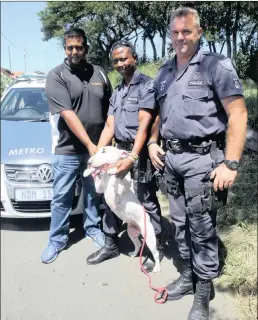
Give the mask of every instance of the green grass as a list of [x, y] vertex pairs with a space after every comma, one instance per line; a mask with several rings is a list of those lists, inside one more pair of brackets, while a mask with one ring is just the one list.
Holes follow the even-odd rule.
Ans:
[[246, 104], [248, 111], [248, 123], [249, 127], [256, 131], [258, 131], [258, 91], [256, 86], [252, 85], [245, 85], [243, 86], [244, 90], [244, 95]]
[[216, 280], [216, 284], [223, 289], [230, 291], [236, 299], [241, 320], [250, 320], [257, 319], [257, 201], [258, 197], [257, 168], [257, 154], [251, 152], [245, 151], [242, 157], [240, 170], [236, 180], [229, 193], [227, 206], [220, 210], [218, 216], [218, 227], [220, 237], [225, 247], [221, 252], [221, 259], [225, 261], [221, 276]]

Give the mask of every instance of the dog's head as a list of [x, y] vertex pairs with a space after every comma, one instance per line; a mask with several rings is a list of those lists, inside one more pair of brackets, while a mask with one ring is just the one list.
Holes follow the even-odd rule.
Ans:
[[88, 167], [84, 172], [83, 176], [89, 176], [91, 173], [94, 177], [106, 171], [106, 168], [110, 165], [115, 165], [119, 160], [124, 158], [128, 156], [128, 152], [124, 150], [120, 150], [115, 147], [110, 146], [104, 147], [103, 147], [99, 149], [97, 153], [92, 156], [88, 161]]

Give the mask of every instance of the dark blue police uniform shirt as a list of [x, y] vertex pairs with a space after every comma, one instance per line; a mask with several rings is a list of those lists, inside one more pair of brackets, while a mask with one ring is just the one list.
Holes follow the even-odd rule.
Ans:
[[130, 83], [128, 87], [125, 86], [124, 82], [117, 86], [112, 95], [110, 99], [110, 104], [109, 108], [108, 115], [114, 115], [115, 129], [115, 138], [121, 141], [128, 141], [133, 142], [135, 138], [139, 125], [138, 120], [138, 116], [139, 110], [144, 109], [149, 109], [153, 110], [155, 107], [155, 92], [153, 86], [154, 82], [152, 78], [142, 73], [138, 70], [136, 70]]
[[243, 96], [242, 88], [237, 74], [233, 67], [230, 59], [216, 53], [206, 52], [199, 49], [185, 68], [181, 73], [177, 73], [176, 62], [176, 57], [166, 62], [160, 69], [154, 83], [155, 94], [157, 105], [161, 118], [161, 124], [160, 128], [162, 137], [166, 139], [177, 138], [175, 139], [189, 140], [197, 138], [204, 138], [210, 135], [215, 135], [225, 131], [227, 123], [227, 116], [221, 102], [223, 98], [235, 95]]

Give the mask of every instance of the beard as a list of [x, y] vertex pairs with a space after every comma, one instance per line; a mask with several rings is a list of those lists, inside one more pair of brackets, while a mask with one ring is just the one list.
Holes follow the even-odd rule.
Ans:
[[82, 60], [81, 57], [72, 57], [71, 59], [71, 63], [74, 65], [78, 65], [81, 61]]
[[73, 69], [80, 69], [85, 67], [87, 62], [86, 61], [85, 57], [73, 57], [69, 59], [68, 59], [70, 67]]

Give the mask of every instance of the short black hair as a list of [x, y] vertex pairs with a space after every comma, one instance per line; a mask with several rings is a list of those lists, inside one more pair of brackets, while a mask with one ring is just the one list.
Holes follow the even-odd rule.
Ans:
[[87, 44], [87, 38], [85, 34], [84, 30], [83, 30], [79, 28], [71, 28], [66, 31], [65, 30], [63, 42], [64, 47], [66, 44], [66, 40], [70, 38], [82, 38], [83, 40], [83, 45], [86, 46]]
[[120, 40], [116, 42], [112, 45], [110, 52], [111, 55], [113, 51], [118, 48], [123, 47], [129, 47], [132, 55], [133, 56], [137, 55], [137, 54], [133, 45], [128, 41], [124, 40]]

